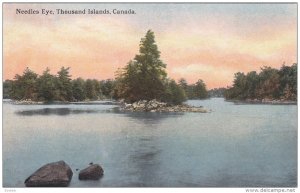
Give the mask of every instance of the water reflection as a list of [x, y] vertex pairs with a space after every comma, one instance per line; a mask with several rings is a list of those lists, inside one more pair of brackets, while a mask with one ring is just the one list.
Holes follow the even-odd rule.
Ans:
[[161, 151], [156, 149], [154, 146], [153, 148], [145, 152], [144, 151], [140, 152], [135, 152], [138, 153], [131, 156], [132, 161], [139, 162], [145, 162], [149, 164], [151, 164], [151, 163], [154, 159]]
[[140, 183], [128, 184], [128, 186], [137, 186], [142, 187], [157, 186], [157, 178], [159, 178], [159, 169], [161, 164], [159, 159], [162, 152], [162, 149], [160, 148], [159, 143], [153, 136], [150, 136], [146, 137], [141, 137], [138, 142], [138, 145], [133, 152], [132, 150], [129, 156], [129, 163], [133, 163], [131, 167], [135, 170], [134, 171], [133, 175], [137, 177]]
[[126, 111], [125, 116], [130, 118], [134, 121], [142, 122], [143, 124], [148, 125], [156, 124], [161, 121], [165, 119], [170, 118], [179, 117], [184, 115], [184, 113], [176, 112], [177, 113], [169, 112], [163, 112], [165, 113], [157, 112], [127, 112]]
[[88, 109], [81, 109], [63, 108], [43, 108], [43, 109], [25, 110], [17, 111], [16, 114], [24, 116], [44, 115], [59, 115], [63, 116], [73, 114], [91, 113], [96, 113], [100, 111]]

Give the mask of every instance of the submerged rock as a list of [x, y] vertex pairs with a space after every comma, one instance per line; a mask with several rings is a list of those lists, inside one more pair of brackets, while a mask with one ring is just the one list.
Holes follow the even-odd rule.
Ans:
[[101, 166], [97, 164], [93, 164], [88, 167], [80, 171], [79, 176], [79, 180], [99, 180], [101, 176], [102, 177], [104, 172]]
[[73, 174], [72, 170], [71, 169], [68, 164], [67, 164], [63, 161], [60, 161], [51, 163], [45, 165], [40, 168], [30, 176], [24, 182], [27, 187], [64, 187], [68, 186], [72, 178]]

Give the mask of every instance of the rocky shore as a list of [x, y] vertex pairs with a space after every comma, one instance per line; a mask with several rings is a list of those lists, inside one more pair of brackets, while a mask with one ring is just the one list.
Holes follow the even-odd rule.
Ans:
[[172, 105], [162, 102], [157, 101], [157, 100], [154, 99], [149, 101], [145, 100], [142, 100], [135, 102], [131, 104], [127, 103], [123, 103], [123, 105], [121, 105], [121, 110], [125, 111], [134, 112], [192, 112], [205, 113], [209, 112], [209, 111], [201, 106], [202, 107], [197, 107], [186, 105], [188, 104], [176, 105]]
[[12, 104], [21, 105], [37, 105], [44, 104], [44, 102], [40, 101], [33, 101], [29, 99], [27, 100], [12, 100], [11, 102]]
[[45, 102], [41, 101], [23, 100], [18, 101], [16, 100], [11, 100], [7, 102], [17, 105], [32, 105], [53, 104], [72, 104], [99, 105], [117, 105], [119, 106], [121, 111], [130, 112], [190, 112], [207, 113], [211, 111], [209, 110], [208, 110], [201, 106], [200, 107], [190, 106], [186, 104], [177, 105], [173, 105], [163, 102], [158, 101], [155, 99], [148, 101], [146, 100], [142, 100], [135, 102], [131, 104], [130, 103], [126, 103], [123, 101], [90, 101], [76, 102], [54, 101], [50, 103]]

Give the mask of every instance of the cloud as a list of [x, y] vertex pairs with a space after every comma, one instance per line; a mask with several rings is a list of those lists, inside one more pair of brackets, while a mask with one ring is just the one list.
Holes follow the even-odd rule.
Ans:
[[215, 70], [215, 68], [209, 65], [205, 64], [189, 64], [187, 65], [181, 65], [178, 67], [173, 68], [172, 72], [175, 73], [179, 74], [183, 76], [194, 74], [204, 73], [208, 73]]
[[16, 7], [27, 9], [54, 8], [65, 8], [71, 5], [65, 4], [4, 4], [3, 10], [3, 72], [4, 79], [12, 79], [16, 73], [22, 73], [26, 66], [40, 74], [48, 66], [54, 73], [62, 66], [70, 66], [73, 77], [94, 78], [98, 79], [113, 78], [117, 68], [125, 66], [138, 52], [140, 39], [144, 36], [147, 30], [151, 29], [155, 32], [156, 40], [162, 59], [167, 65], [167, 71], [170, 77], [176, 79], [183, 77], [192, 83], [202, 78], [210, 88], [231, 85], [234, 73], [238, 71], [247, 72], [253, 70], [257, 70], [264, 65], [279, 67], [284, 63], [289, 64], [297, 61], [297, 27], [296, 6], [274, 5], [265, 4], [261, 6], [248, 5], [196, 4], [150, 4], [146, 6], [142, 4], [111, 4], [72, 4], [71, 8], [112, 8], [125, 6], [135, 8], [138, 14], [125, 16], [107, 15], [90, 16], [62, 15], [53, 15], [48, 17], [40, 15], [16, 15], [14, 11]]
[[70, 23], [65, 23], [65, 19], [59, 23], [48, 25], [37, 25], [29, 23], [14, 22], [5, 26], [4, 33], [4, 69], [5, 77], [9, 78], [13, 77], [15, 73], [21, 73], [27, 66], [39, 73], [47, 67], [56, 70], [62, 66], [70, 66], [74, 77], [80, 76], [92, 78], [108, 78], [114, 76], [114, 72], [117, 68], [125, 65], [134, 55], [138, 50], [139, 37], [134, 35], [130, 27], [121, 21], [109, 18], [100, 20], [94, 19], [78, 19]]
[[[177, 79], [182, 78], [183, 78], [187, 79], [189, 83], [194, 83], [198, 80], [200, 79], [204, 80], [208, 87], [212, 88], [218, 85], [221, 86], [225, 86], [230, 84], [233, 73], [233, 71], [225, 68], [216, 67], [209, 64], [189, 64], [187, 65], [181, 65], [173, 68], [170, 72], [171, 73], [173, 77], [177, 77]], [[222, 82], [221, 84], [219, 83]]]

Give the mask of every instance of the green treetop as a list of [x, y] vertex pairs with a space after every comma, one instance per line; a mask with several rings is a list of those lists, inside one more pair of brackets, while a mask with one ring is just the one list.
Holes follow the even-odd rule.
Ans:
[[144, 38], [141, 39], [139, 53], [135, 56], [134, 60], [130, 61], [127, 66], [120, 71], [117, 75], [117, 79], [119, 84], [117, 87], [117, 94], [119, 98], [123, 98], [127, 101], [131, 102], [144, 99], [146, 100], [150, 100], [155, 98], [160, 100], [165, 92], [165, 85], [164, 85], [167, 74], [165, 71], [166, 65], [161, 61], [160, 57], [160, 53], [157, 46], [155, 42], [155, 37], [153, 32], [150, 29], [146, 34]]

